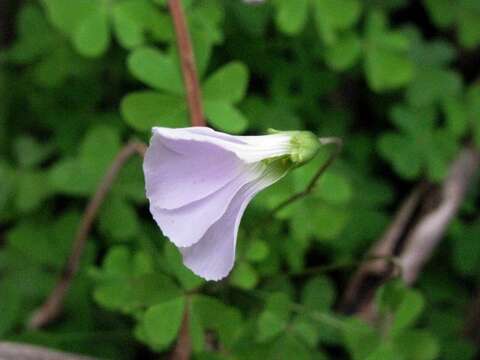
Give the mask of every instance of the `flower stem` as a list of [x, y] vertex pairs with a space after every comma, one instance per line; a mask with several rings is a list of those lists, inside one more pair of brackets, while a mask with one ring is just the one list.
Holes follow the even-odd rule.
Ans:
[[203, 115], [203, 110], [200, 86], [199, 85], [195, 61], [194, 54], [185, 15], [182, 7], [181, 0], [169, 0], [168, 4], [176, 35], [177, 45], [181, 63], [181, 67], [186, 93], [188, 106], [190, 114], [190, 118], [192, 126], [206, 126], [206, 125]]
[[276, 213], [300, 199], [310, 194], [314, 189], [318, 181], [331, 164], [333, 163], [340, 153], [343, 147], [343, 143], [342, 139], [335, 137], [328, 137], [324, 138], [319, 138], [320, 145], [335, 145], [335, 148], [327, 160], [317, 171], [305, 189], [302, 191], [294, 194], [285, 200], [275, 207], [272, 211], [272, 215]]

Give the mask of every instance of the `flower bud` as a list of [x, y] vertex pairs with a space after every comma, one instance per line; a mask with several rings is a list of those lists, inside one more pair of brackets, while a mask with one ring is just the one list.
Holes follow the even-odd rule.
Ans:
[[317, 153], [320, 147], [320, 143], [318, 139], [312, 132], [306, 131], [295, 131], [291, 139], [291, 152], [290, 157], [295, 166], [300, 166], [306, 163], [314, 157]]

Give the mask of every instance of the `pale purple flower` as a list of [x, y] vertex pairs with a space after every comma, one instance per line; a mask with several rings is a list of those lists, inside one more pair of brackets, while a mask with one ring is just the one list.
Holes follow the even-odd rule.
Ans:
[[282, 178], [291, 167], [312, 157], [318, 148], [318, 143], [312, 134], [305, 132], [281, 132], [269, 135], [257, 136], [234, 136], [222, 133], [203, 127], [197, 127], [174, 129], [157, 127], [153, 129], [153, 135], [148, 149], [145, 155], [144, 168], [147, 196], [150, 202], [150, 211], [162, 231], [179, 249], [183, 257], [184, 264], [196, 274], [208, 280], [218, 280], [228, 275], [234, 264], [237, 233], [241, 218], [249, 202], [260, 191]]

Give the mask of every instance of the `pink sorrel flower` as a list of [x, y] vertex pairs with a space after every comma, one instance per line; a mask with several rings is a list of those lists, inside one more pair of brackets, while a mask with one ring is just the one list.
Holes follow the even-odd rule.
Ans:
[[218, 280], [228, 275], [234, 264], [237, 233], [241, 218], [248, 204], [257, 193], [282, 178], [290, 168], [305, 162], [314, 156], [319, 147], [318, 139], [311, 133], [304, 131], [277, 132], [271, 135], [255, 136], [233, 136], [202, 127], [195, 127], [174, 129], [157, 127], [153, 129], [153, 135], [144, 160], [144, 170], [146, 186], [146, 193], [150, 203], [150, 211], [161, 230], [179, 249], [183, 257], [184, 264], [196, 274], [208, 280]]

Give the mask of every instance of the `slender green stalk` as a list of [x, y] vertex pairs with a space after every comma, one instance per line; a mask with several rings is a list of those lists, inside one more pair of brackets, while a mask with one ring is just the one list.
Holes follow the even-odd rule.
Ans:
[[336, 159], [340, 153], [343, 147], [343, 143], [342, 139], [335, 137], [329, 137], [325, 138], [319, 138], [321, 145], [335, 145], [335, 148], [332, 152], [330, 156], [327, 160], [317, 171], [305, 189], [302, 191], [294, 194], [285, 200], [275, 207], [272, 211], [272, 215], [276, 213], [295, 202], [308, 195], [313, 191], [322, 175], [330, 166]]

